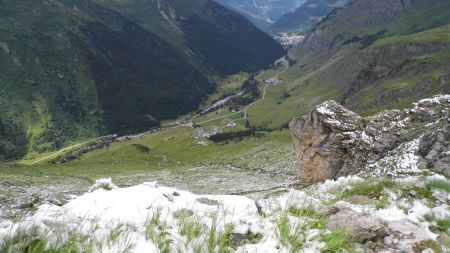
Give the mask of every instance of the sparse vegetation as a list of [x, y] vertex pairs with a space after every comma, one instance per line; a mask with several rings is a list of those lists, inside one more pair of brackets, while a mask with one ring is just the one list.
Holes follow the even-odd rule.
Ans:
[[299, 221], [292, 223], [289, 216], [289, 212], [285, 211], [281, 213], [281, 214], [277, 222], [277, 233], [281, 244], [288, 249], [291, 253], [298, 252], [304, 245], [305, 239], [303, 224]]
[[331, 233], [323, 235], [322, 239], [325, 243], [325, 247], [320, 251], [330, 253], [346, 252], [350, 249], [352, 245], [350, 241], [351, 237], [347, 232], [343, 231], [332, 231]]
[[381, 179], [370, 183], [365, 183], [353, 185], [352, 186], [349, 190], [347, 190], [342, 193], [338, 194], [336, 200], [340, 200], [345, 199], [352, 196], [359, 195], [365, 196], [381, 200], [385, 202], [387, 200], [382, 200], [382, 194], [384, 189], [391, 189], [395, 187], [395, 182], [389, 179]]
[[208, 253], [216, 253], [214, 252], [223, 253], [227, 253], [231, 252], [230, 247], [232, 243], [232, 234], [233, 226], [230, 224], [226, 224], [223, 232], [219, 232], [217, 222], [217, 214], [213, 214], [213, 216], [211, 220], [211, 224], [207, 233], [207, 247]]
[[188, 244], [194, 239], [199, 237], [205, 229], [205, 225], [200, 222], [194, 215], [189, 213], [190, 212], [182, 211], [179, 215], [178, 221], [180, 229], [179, 234], [186, 237], [186, 244]]
[[62, 241], [58, 237], [58, 242], [54, 242], [50, 243], [50, 236], [46, 236], [38, 233], [39, 231], [35, 230], [30, 232], [21, 232], [11, 237], [6, 239], [0, 246], [0, 252], [3, 253], [94, 253], [94, 246], [92, 238], [87, 237], [78, 235], [75, 233], [70, 234], [67, 241]]
[[434, 213], [429, 213], [424, 216], [424, 219], [432, 224], [431, 225], [430, 227], [431, 229], [432, 230], [436, 232], [443, 232], [449, 234], [450, 234], [450, 217], [439, 218], [438, 219]]
[[430, 249], [437, 253], [442, 253], [441, 247], [438, 245], [436, 241], [432, 240], [425, 240], [427, 241], [422, 241], [414, 244], [412, 247], [415, 253], [416, 252], [422, 252], [423, 250]]
[[294, 215], [292, 216], [307, 218], [306, 222], [305, 222], [304, 226], [309, 229], [315, 229], [313, 228], [321, 229], [321, 230], [326, 228], [326, 219], [323, 214], [320, 213], [310, 208], [303, 208], [299, 209], [293, 208], [291, 207], [289, 210], [289, 214]]
[[448, 193], [450, 193], [450, 184], [448, 181], [438, 180], [432, 180], [434, 181], [427, 182], [426, 185], [426, 189], [430, 190], [435, 189], [444, 191]]
[[376, 204], [375, 203], [375, 207], [378, 209], [381, 209], [386, 208], [389, 204], [389, 198], [387, 196], [383, 195], [378, 199], [378, 200]]

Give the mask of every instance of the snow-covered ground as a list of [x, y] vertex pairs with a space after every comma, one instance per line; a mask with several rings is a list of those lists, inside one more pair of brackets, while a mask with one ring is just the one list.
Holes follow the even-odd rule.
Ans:
[[[418, 197], [405, 197], [400, 194], [407, 189], [425, 188], [428, 182], [439, 182], [450, 185], [449, 180], [442, 176], [434, 175], [426, 177], [412, 176], [395, 180], [395, 188], [382, 190], [388, 197], [387, 205], [380, 209], [373, 204], [365, 205], [352, 204], [336, 198], [344, 192], [367, 183], [365, 179], [355, 176], [340, 178], [335, 181], [328, 181], [300, 190], [292, 190], [281, 195], [256, 202], [248, 197], [227, 195], [196, 195], [189, 192], [161, 186], [154, 182], [126, 188], [118, 188], [108, 179], [99, 180], [87, 193], [62, 206], [51, 205], [47, 204], [40, 206], [36, 212], [17, 223], [7, 222], [0, 223], [0, 245], [6, 243], [13, 249], [10, 238], [18, 235], [22, 238], [33, 233], [42, 239], [48, 240], [48, 245], [63, 245], [76, 236], [79, 248], [92, 249], [96, 252], [186, 252], [290, 252], [294, 246], [286, 239], [291, 234], [301, 241], [301, 252], [318, 252], [328, 244], [323, 239], [330, 231], [325, 227], [310, 222], [316, 218], [293, 214], [290, 210], [315, 210], [319, 213], [329, 205], [344, 205], [356, 213], [361, 214], [393, 224], [403, 224], [401, 229], [410, 229], [408, 239], [394, 238], [398, 245], [420, 241], [438, 239], [439, 235], [430, 230], [433, 221], [426, 221], [426, 215], [440, 219], [449, 218], [450, 192], [437, 188], [432, 189], [434, 202]], [[288, 232], [282, 230], [282, 220], [287, 217]]]

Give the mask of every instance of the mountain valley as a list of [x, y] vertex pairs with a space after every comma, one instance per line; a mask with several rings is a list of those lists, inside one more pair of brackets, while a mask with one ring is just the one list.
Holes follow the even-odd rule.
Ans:
[[[115, 252], [281, 253], [302, 252], [437, 253], [450, 251], [450, 2], [445, 0], [411, 0], [297, 1], [169, 0], [0, 0], [0, 210], [0, 253]], [[281, 33], [291, 36], [304, 35], [304, 39], [284, 48], [273, 38]]]
[[2, 25], [0, 32], [2, 49], [0, 53], [2, 68], [0, 131], [2, 138], [0, 145], [0, 159], [19, 158], [28, 153], [50, 152], [68, 145], [72, 142], [110, 133], [119, 134], [143, 131], [159, 125], [161, 120], [171, 119], [195, 110], [217, 86], [217, 82], [229, 75], [244, 72], [253, 72], [269, 65], [284, 54], [283, 48], [270, 37], [260, 31], [246, 20], [211, 1], [190, 1], [190, 9], [176, 1], [136, 1], [132, 4], [118, 1], [54, 1], [50, 0], [34, 1], [1, 1]]

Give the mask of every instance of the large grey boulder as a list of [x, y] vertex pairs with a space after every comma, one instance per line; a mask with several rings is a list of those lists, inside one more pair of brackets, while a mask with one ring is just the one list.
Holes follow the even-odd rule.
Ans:
[[330, 230], [342, 230], [348, 232], [351, 236], [353, 242], [362, 243], [362, 244], [370, 241], [374, 242], [383, 241], [385, 237], [389, 234], [389, 229], [387, 223], [377, 218], [366, 216], [356, 212], [351, 209], [344, 206], [333, 206], [326, 210], [324, 214], [328, 214], [327, 221], [327, 225]]
[[375, 175], [385, 174], [392, 175], [414, 173], [424, 169], [430, 169], [449, 174], [450, 160], [450, 118], [450, 95], [439, 95], [432, 98], [421, 100], [413, 105], [410, 109], [385, 111], [371, 117], [363, 118], [333, 101], [327, 101], [316, 107], [308, 115], [291, 120], [289, 127], [293, 140], [298, 166], [300, 181], [307, 183], [314, 183], [343, 176], [364, 173]]
[[436, 239], [419, 225], [407, 219], [397, 220], [385, 220], [372, 215], [367, 215], [352, 209], [351, 207], [344, 204], [336, 204], [325, 209], [323, 213], [327, 219], [327, 227], [332, 231], [346, 231], [351, 237], [352, 242], [364, 245], [364, 248], [374, 250], [373, 252], [422, 252], [422, 250], [418, 251], [414, 250], [419, 244]]

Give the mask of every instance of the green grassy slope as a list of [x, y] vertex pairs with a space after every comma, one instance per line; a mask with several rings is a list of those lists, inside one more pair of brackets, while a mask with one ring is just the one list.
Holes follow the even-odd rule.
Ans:
[[302, 5], [306, 0], [259, 0], [255, 1], [251, 0], [216, 0], [220, 3], [243, 15], [255, 24], [262, 29], [267, 31], [271, 25], [285, 14], [294, 11], [298, 7]]
[[289, 56], [295, 63], [279, 77], [284, 80], [284, 85], [277, 87], [272, 87], [267, 90], [269, 99], [248, 111], [251, 125], [271, 127], [279, 127], [286, 123], [294, 116], [306, 113], [314, 106], [325, 100], [334, 99], [351, 109], [366, 115], [372, 114], [383, 109], [402, 108], [418, 99], [431, 96], [437, 93], [450, 93], [449, 73], [450, 67], [449, 43], [450, 1], [416, 1], [410, 6], [401, 6], [401, 1], [384, 1], [362, 0], [343, 8], [336, 10], [321, 22], [302, 44], [290, 51]]
[[264, 66], [272, 63], [275, 58], [280, 57], [283, 53], [282, 48], [268, 35], [261, 32], [245, 18], [210, 0], [199, 0], [187, 1], [177, 0], [173, 1], [165, 0], [156, 1], [138, 0], [130, 1], [92, 0], [100, 5], [123, 15], [173, 46], [184, 57], [203, 71], [215, 71], [221, 74], [233, 74], [240, 71], [251, 72], [257, 71]]
[[[210, 1], [198, 0], [185, 5], [183, 1], [158, 1], [163, 5], [159, 6], [153, 1], [96, 1], [82, 0], [40, 1], [21, 0], [17, 1], [3, 0], [0, 6], [0, 104], [1, 108], [0, 123], [0, 159], [17, 157], [25, 154], [42, 153], [66, 146], [74, 142], [107, 133], [120, 133], [142, 131], [159, 124], [160, 120], [171, 118], [197, 109], [208, 94], [214, 91], [217, 80], [229, 74], [255, 71], [269, 64], [284, 53], [281, 47], [267, 35], [260, 31], [243, 18]], [[201, 29], [217, 30], [220, 34], [200, 34]], [[229, 57], [236, 59], [233, 64], [227, 65]], [[209, 43], [214, 47], [203, 46]]]
[[287, 13], [281, 17], [281, 18], [271, 25], [270, 30], [273, 33], [289, 32], [304, 34], [308, 33], [318, 23], [331, 12], [335, 9], [343, 7], [347, 4], [352, 2], [352, 0], [308, 0], [302, 5], [293, 12]]
[[[292, 165], [294, 157], [291, 151], [291, 137], [287, 130], [266, 133], [257, 137], [250, 137], [239, 141], [235, 140], [228, 143], [217, 143], [209, 142], [208, 146], [199, 145], [197, 140], [190, 138], [194, 132], [192, 128], [180, 127], [135, 139], [116, 143], [104, 148], [87, 154], [81, 159], [62, 164], [50, 164], [45, 162], [31, 166], [18, 164], [11, 165], [5, 164], [0, 164], [0, 182], [18, 185], [33, 185], [34, 187], [46, 189], [49, 184], [60, 185], [71, 182], [76, 193], [82, 193], [97, 179], [103, 177], [112, 177], [115, 183], [122, 185], [133, 185], [137, 183], [157, 180], [160, 184], [169, 185], [204, 193], [236, 193], [245, 190], [263, 189], [285, 184], [286, 177], [293, 176], [295, 171]], [[0, 204], [3, 197], [9, 194], [7, 189], [4, 193], [0, 188]], [[282, 166], [286, 167], [282, 174], [277, 170]], [[257, 172], [261, 169], [266, 172], [258, 176]]]

